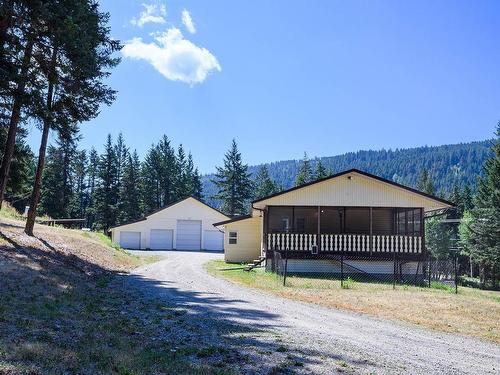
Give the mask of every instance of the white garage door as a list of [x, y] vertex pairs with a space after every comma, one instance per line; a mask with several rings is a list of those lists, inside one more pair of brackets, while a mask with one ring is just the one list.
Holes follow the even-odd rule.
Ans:
[[224, 234], [221, 232], [217, 230], [212, 231], [210, 230], [205, 230], [204, 233], [204, 248], [205, 250], [214, 251], [222, 251], [223, 249], [224, 238]]
[[141, 233], [139, 232], [125, 231], [121, 231], [120, 234], [120, 245], [122, 248], [131, 249], [140, 249], [141, 237]]
[[177, 231], [176, 250], [201, 250], [201, 221], [189, 220], [177, 220]]
[[150, 249], [155, 250], [171, 250], [173, 241], [173, 230], [159, 229], [151, 229], [150, 236]]

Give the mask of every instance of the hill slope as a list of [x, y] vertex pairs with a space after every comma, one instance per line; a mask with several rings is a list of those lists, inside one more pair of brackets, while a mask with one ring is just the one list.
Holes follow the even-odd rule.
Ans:
[[[454, 184], [474, 186], [481, 171], [483, 163], [491, 154], [491, 140], [438, 146], [428, 146], [404, 149], [372, 151], [372, 150], [352, 152], [340, 155], [315, 159], [312, 163], [314, 168], [317, 160], [321, 160], [324, 165], [335, 173], [352, 168], [356, 168], [410, 186], [416, 185], [422, 169], [428, 169], [438, 191], [450, 192]], [[270, 176], [285, 189], [292, 187], [300, 164], [300, 160], [286, 160], [265, 164], [269, 171]], [[217, 202], [211, 198], [217, 190], [211, 180], [214, 176], [212, 174], [203, 176], [203, 191], [206, 201], [210, 204], [218, 206]], [[249, 166], [249, 171], [254, 175], [260, 166]]]

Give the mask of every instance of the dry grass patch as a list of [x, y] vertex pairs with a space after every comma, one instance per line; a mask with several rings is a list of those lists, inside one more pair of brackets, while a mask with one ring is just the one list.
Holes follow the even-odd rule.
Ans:
[[[122, 272], [141, 264], [145, 261], [109, 246], [98, 235], [90, 234], [83, 236], [81, 232], [49, 227], [36, 226], [36, 239], [22, 234], [22, 222], [2, 220], [0, 251], [0, 374], [117, 374], [121, 375], [144, 374], [233, 374], [232, 365], [237, 357], [233, 351], [217, 352], [206, 342], [194, 336], [189, 326], [182, 326], [183, 314], [176, 308], [146, 297], [139, 291], [128, 288], [120, 279], [126, 277]], [[193, 346], [191, 339], [195, 341], [198, 352], [194, 354], [181, 349]]]
[[262, 269], [246, 272], [242, 270], [223, 270], [235, 267], [220, 261], [212, 261], [207, 264], [207, 269], [210, 273], [247, 286], [256, 288], [288, 298], [315, 303], [329, 307], [368, 314], [376, 317], [407, 322], [440, 331], [467, 335], [500, 343], [500, 293], [460, 287], [457, 295], [451, 290], [398, 285], [394, 291], [391, 284], [351, 282], [348, 289], [341, 288], [339, 281], [292, 276], [287, 278], [287, 287], [282, 286], [282, 280], [274, 274], [266, 272]]

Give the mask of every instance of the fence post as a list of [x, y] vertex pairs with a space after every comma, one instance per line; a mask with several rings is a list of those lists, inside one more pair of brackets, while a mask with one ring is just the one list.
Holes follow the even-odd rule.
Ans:
[[432, 257], [429, 253], [429, 258], [428, 263], [429, 261], [429, 268], [428, 266], [429, 272], [429, 289], [431, 286], [432, 270]]
[[285, 262], [283, 282], [283, 286], [286, 286], [287, 268], [288, 254], [288, 249], [285, 249]]
[[343, 288], [344, 274], [344, 249], [342, 249], [341, 256], [341, 288]]
[[396, 283], [396, 251], [394, 251], [393, 256], [393, 290], [395, 289]]
[[458, 294], [458, 268], [457, 266], [458, 256], [456, 252], [454, 254], [454, 270], [455, 288], [455, 294]]

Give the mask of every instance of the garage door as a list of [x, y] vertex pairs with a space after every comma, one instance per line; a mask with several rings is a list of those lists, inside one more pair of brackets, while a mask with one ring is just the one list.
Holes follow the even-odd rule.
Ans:
[[173, 241], [173, 230], [159, 229], [152, 229], [150, 233], [150, 249], [155, 250], [171, 250]]
[[176, 250], [201, 250], [201, 221], [189, 220], [177, 220], [177, 229]]
[[204, 248], [205, 250], [214, 251], [223, 251], [224, 235], [222, 232], [215, 230], [216, 231], [207, 230], [205, 231], [204, 232]]
[[120, 245], [122, 248], [131, 249], [140, 249], [141, 237], [141, 233], [139, 232], [125, 231], [121, 231], [120, 234]]

